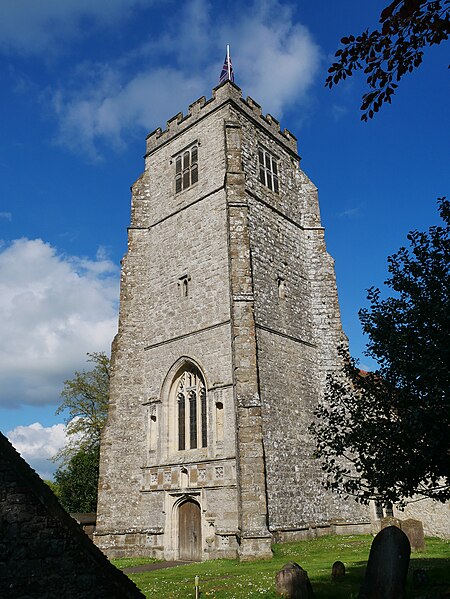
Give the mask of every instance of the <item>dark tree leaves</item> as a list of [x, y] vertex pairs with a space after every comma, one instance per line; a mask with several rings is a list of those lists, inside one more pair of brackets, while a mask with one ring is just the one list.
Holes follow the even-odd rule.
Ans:
[[370, 90], [363, 96], [361, 108], [363, 112], [361, 119], [365, 121], [373, 117], [383, 104], [391, 101], [399, 82], [405, 74], [411, 72], [422, 64], [424, 47], [439, 44], [448, 39], [450, 32], [450, 0], [395, 0], [382, 11], [380, 18], [381, 28], [370, 32], [366, 30], [355, 38], [353, 35], [341, 38], [342, 48], [338, 49], [335, 55], [338, 60], [331, 65], [325, 85], [329, 88], [350, 76], [357, 70], [364, 70]]
[[81, 450], [71, 457], [69, 461], [62, 467], [58, 468], [55, 474], [55, 480], [58, 498], [62, 506], [70, 513], [76, 513], [95, 512], [97, 503], [98, 470], [99, 468], [99, 445], [86, 451]]
[[95, 365], [91, 371], [75, 372], [74, 378], [64, 382], [64, 387], [61, 394], [62, 402], [56, 413], [66, 412], [66, 429], [68, 440], [65, 445], [53, 459], [61, 462], [55, 474], [57, 497], [68, 512], [91, 512], [96, 510], [99, 467], [100, 437], [107, 418], [109, 397], [110, 361], [105, 353], [88, 353], [88, 361]]
[[408, 235], [410, 249], [402, 248], [388, 259], [390, 278], [385, 282], [394, 295], [383, 299], [379, 289], [369, 289], [370, 308], [359, 311], [364, 332], [368, 336], [367, 355], [375, 359], [380, 367], [373, 373], [362, 373], [343, 349], [343, 371], [329, 377], [324, 400], [316, 411], [317, 421], [310, 427], [317, 440], [317, 457], [321, 459], [327, 478], [327, 487], [356, 497], [364, 503], [371, 499], [401, 504], [416, 496], [426, 497], [443, 502], [450, 499], [450, 400], [449, 395], [450, 333], [450, 203], [444, 198], [439, 201], [440, 214], [445, 225], [431, 227], [428, 233], [412, 232]]

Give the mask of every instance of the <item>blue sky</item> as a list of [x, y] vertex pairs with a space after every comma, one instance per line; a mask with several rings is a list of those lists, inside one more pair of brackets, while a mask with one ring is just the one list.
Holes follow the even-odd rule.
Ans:
[[360, 122], [359, 102], [366, 85], [361, 74], [330, 90], [324, 88], [326, 72], [341, 37], [374, 26], [386, 2], [353, 0], [313, 2], [265, 0], [250, 2], [150, 0], [21, 0], [0, 3], [0, 338], [0, 428], [44, 477], [53, 469], [48, 459], [64, 441], [63, 417], [54, 415], [64, 380], [86, 365], [86, 352], [108, 350], [117, 326], [119, 262], [125, 252], [130, 200], [129, 187], [142, 171], [146, 134], [203, 95], [210, 97], [212, 88], [217, 85], [227, 42], [230, 46], [237, 84], [298, 137], [302, 167], [318, 187], [328, 250], [335, 259], [342, 318], [353, 353], [363, 365], [374, 366], [363, 356], [364, 344], [357, 315], [358, 309], [366, 304], [366, 288], [382, 285], [387, 275], [386, 258], [405, 243], [408, 230], [425, 229], [437, 222], [436, 197], [449, 194], [449, 158], [450, 154], [448, 45], [427, 50], [422, 68], [404, 79], [393, 101], [368, 124]]

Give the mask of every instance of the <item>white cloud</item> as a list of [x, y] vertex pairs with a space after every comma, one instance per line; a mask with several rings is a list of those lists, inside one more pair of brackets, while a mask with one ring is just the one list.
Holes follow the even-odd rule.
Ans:
[[107, 26], [114, 22], [125, 19], [133, 9], [140, 5], [151, 4], [151, 0], [113, 0], [103, 1], [81, 0], [15, 0], [0, 2], [0, 47], [9, 50], [16, 51], [27, 54], [32, 53], [55, 52], [55, 45], [59, 48], [70, 39], [82, 35], [93, 27]]
[[345, 217], [350, 218], [356, 215], [361, 212], [362, 205], [358, 205], [346, 209], [338, 213], [339, 218], [340, 217]]
[[331, 112], [333, 119], [337, 122], [341, 120], [348, 112], [348, 108], [342, 105], [341, 105], [334, 103], [331, 108]]
[[278, 119], [282, 117], [284, 110], [295, 102], [304, 101], [318, 71], [321, 59], [320, 50], [306, 27], [293, 21], [291, 10], [277, 1], [272, 0], [256, 4], [254, 12], [235, 23], [224, 28], [228, 38], [234, 40], [233, 47], [235, 52], [238, 84], [263, 107], [264, 112], [270, 112]]
[[120, 86], [113, 82], [114, 78], [109, 72], [99, 77], [95, 84], [71, 95], [60, 90], [54, 97], [54, 104], [59, 123], [58, 143], [68, 146], [72, 150], [81, 152], [93, 159], [101, 159], [99, 143], [106, 142], [120, 148], [124, 142], [125, 135], [136, 130], [146, 132], [161, 124], [161, 119], [167, 118], [180, 111], [180, 106], [188, 106], [200, 93], [204, 85], [200, 76], [187, 76], [171, 68], [160, 68], [149, 72], [142, 72], [125, 82]]
[[117, 327], [118, 268], [100, 254], [96, 260], [71, 256], [58, 255], [54, 248], [41, 240], [19, 239], [10, 244], [0, 247], [0, 337], [2, 341], [0, 348], [0, 405], [7, 407], [17, 407], [24, 404], [41, 405], [58, 403], [64, 380], [71, 377], [75, 369], [85, 368], [86, 352], [108, 351]]
[[59, 124], [58, 142], [93, 159], [101, 159], [103, 144], [120, 148], [131, 133], [146, 133], [158, 126], [164, 127], [166, 120], [180, 111], [186, 111], [189, 104], [203, 94], [208, 95], [218, 81], [226, 43], [231, 43], [237, 83], [243, 90], [244, 96], [251, 95], [265, 110], [280, 119], [285, 109], [297, 102], [308, 103], [307, 93], [313, 82], [321, 60], [320, 50], [309, 32], [302, 24], [294, 22], [291, 9], [275, 0], [258, 1], [247, 7], [218, 15], [214, 4], [205, 0], [194, 0], [183, 5], [176, 19], [168, 21], [166, 29], [159, 37], [141, 44], [115, 62], [105, 63], [84, 63], [72, 74], [71, 83], [52, 91], [52, 102]]
[[18, 426], [5, 434], [16, 449], [34, 470], [44, 479], [52, 479], [55, 470], [57, 466], [51, 460], [61, 447], [62, 448], [66, 441], [66, 429], [64, 424], [58, 424], [48, 427], [43, 427], [40, 423], [36, 422], [28, 426]]
[[0, 212], [0, 219], [6, 220], [8, 221], [12, 221], [12, 213], [10, 212]]

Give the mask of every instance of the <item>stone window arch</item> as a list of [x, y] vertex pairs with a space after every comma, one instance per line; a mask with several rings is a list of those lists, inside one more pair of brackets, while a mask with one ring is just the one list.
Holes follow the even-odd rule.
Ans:
[[181, 451], [203, 448], [207, 447], [208, 434], [207, 423], [207, 395], [205, 381], [203, 376], [198, 368], [192, 364], [186, 364], [178, 374], [173, 381], [171, 395], [173, 407], [173, 412], [175, 420], [176, 450]]

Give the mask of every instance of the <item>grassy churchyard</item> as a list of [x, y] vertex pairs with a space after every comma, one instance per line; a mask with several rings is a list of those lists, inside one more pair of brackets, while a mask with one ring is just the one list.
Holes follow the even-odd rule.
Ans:
[[[151, 571], [128, 574], [148, 598], [169, 599], [186, 599], [195, 597], [194, 580], [197, 575], [200, 580], [201, 599], [236, 599], [259, 598], [267, 599], [275, 597], [274, 583], [275, 575], [287, 562], [294, 561], [307, 570], [316, 599], [356, 599], [362, 579], [372, 540], [371, 535], [359, 536], [328, 536], [306, 541], [273, 545], [274, 556], [272, 560], [241, 563], [235, 560], [216, 560]], [[419, 553], [412, 553], [408, 576], [408, 597], [412, 599], [420, 597], [437, 596], [444, 591], [450, 590], [450, 542], [433, 538], [426, 538], [426, 551]], [[429, 580], [428, 586], [414, 589], [412, 583], [412, 571], [420, 567], [427, 571]], [[342, 581], [331, 582], [331, 566], [338, 559], [345, 564], [347, 574]], [[113, 559], [113, 564], [122, 569], [147, 563], [152, 560], [142, 558]]]

